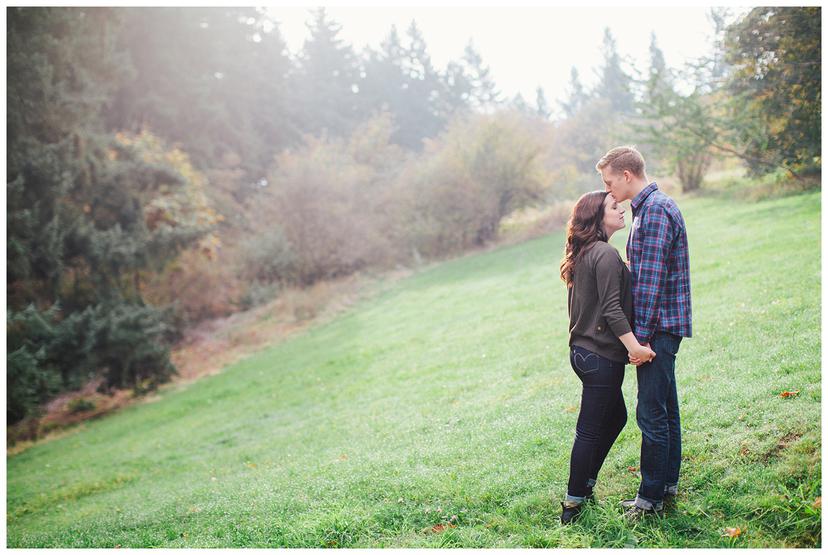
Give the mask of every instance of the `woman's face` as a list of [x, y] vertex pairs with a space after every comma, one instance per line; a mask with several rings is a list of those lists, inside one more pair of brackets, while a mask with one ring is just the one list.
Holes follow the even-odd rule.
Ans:
[[608, 236], [625, 227], [624, 214], [624, 210], [618, 203], [611, 194], [607, 194], [604, 203], [604, 215], [603, 222], [604, 228]]

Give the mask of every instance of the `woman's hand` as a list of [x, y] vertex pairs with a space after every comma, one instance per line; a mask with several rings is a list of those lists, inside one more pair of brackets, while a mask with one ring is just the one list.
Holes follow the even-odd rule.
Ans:
[[628, 349], [630, 362], [636, 366], [639, 366], [652, 360], [656, 356], [654, 351], [650, 348], [650, 344], [648, 343], [644, 345], [637, 344], [630, 349]]

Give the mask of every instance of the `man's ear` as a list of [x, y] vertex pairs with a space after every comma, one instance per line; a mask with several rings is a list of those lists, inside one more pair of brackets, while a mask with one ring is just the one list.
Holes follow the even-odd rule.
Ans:
[[629, 170], [624, 170], [623, 173], [623, 177], [625, 178], [625, 182], [629, 183], [632, 179], [633, 176]]

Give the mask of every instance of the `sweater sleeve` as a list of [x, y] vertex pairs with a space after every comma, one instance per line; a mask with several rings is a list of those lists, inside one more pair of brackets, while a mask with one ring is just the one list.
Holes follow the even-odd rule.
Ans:
[[625, 315], [622, 308], [622, 294], [623, 262], [614, 247], [607, 244], [607, 248], [602, 248], [596, 255], [595, 272], [599, 306], [602, 314], [614, 334], [619, 337], [632, 331], [630, 324]]

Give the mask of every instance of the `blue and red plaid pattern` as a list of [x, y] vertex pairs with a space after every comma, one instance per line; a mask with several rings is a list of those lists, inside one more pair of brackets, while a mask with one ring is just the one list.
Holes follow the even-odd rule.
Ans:
[[681, 337], [692, 337], [690, 280], [689, 271], [689, 252], [685, 224], [679, 208], [671, 198], [658, 190], [657, 184], [653, 182], [644, 189], [632, 200], [633, 224], [626, 248], [632, 280], [634, 323], [633, 329], [636, 337], [641, 343], [649, 343], [656, 331], [668, 332]]

